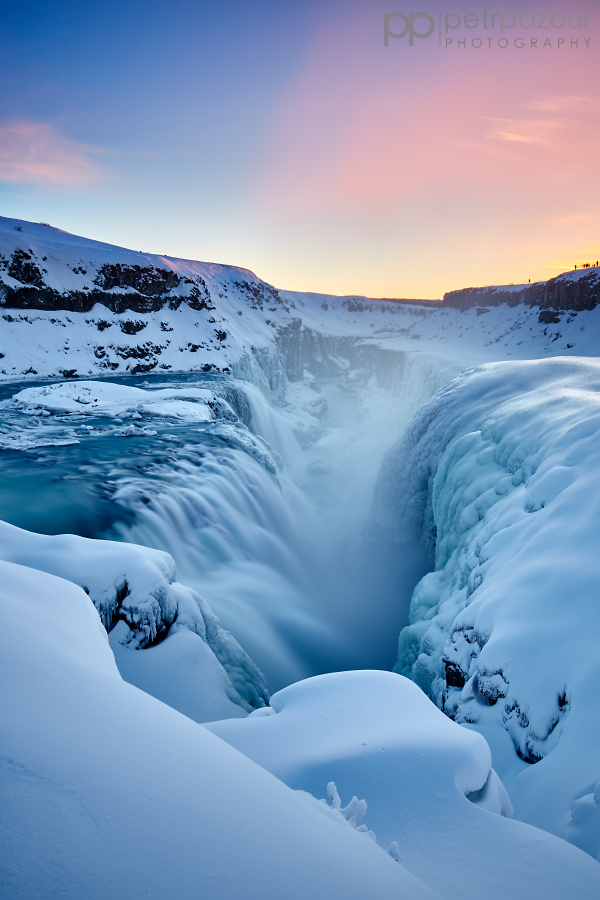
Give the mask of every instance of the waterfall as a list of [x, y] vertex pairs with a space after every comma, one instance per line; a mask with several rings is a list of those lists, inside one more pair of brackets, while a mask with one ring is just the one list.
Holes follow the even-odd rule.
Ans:
[[[257, 384], [233, 378], [172, 377], [119, 380], [143, 388], [138, 424], [115, 427], [109, 399], [96, 414], [86, 405], [81, 415], [44, 415], [44, 406], [53, 403], [46, 388], [37, 389], [34, 412], [20, 401], [3, 414], [4, 428], [36, 436], [50, 435], [25, 453], [12, 452], [4, 456], [5, 484], [11, 484], [10, 503], [3, 506], [8, 522], [48, 534], [65, 531], [129, 542], [167, 551], [175, 561], [178, 581], [198, 591], [265, 674], [271, 692], [313, 674], [351, 668], [393, 668], [398, 634], [406, 623], [411, 591], [427, 567], [420, 546], [404, 548], [402, 557], [395, 546], [365, 540], [364, 531], [381, 457], [409, 421], [416, 407], [449, 376], [445, 369], [424, 357], [407, 358], [400, 354], [389, 380], [362, 368], [357, 379], [320, 377], [320, 389], [313, 381], [289, 384], [285, 400], [266, 396]], [[212, 392], [211, 408], [222, 418], [201, 423], [165, 417], [166, 388], [175, 388], [175, 402], [201, 402], [193, 393]], [[72, 387], [70, 401], [83, 390]]]

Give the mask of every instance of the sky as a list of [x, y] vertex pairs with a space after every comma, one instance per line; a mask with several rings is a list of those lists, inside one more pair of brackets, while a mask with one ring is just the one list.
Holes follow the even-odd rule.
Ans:
[[74, 233], [147, 252], [240, 265], [281, 288], [380, 297], [440, 298], [447, 290], [474, 285], [542, 280], [600, 256], [600, 9], [596, 0], [465, 0], [264, 0], [216, 2], [177, 0], [96, 0], [92, 3], [33, 1], [3, 7], [0, 43], [0, 215], [48, 223]]

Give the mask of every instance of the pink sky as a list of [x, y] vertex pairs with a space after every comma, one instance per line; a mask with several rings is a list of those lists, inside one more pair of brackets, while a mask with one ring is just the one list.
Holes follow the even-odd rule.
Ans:
[[[31, 9], [15, 5], [0, 37], [0, 73], [6, 86], [0, 107], [0, 208], [5, 215], [51, 223], [66, 230], [140, 250], [241, 265], [281, 288], [397, 297], [441, 297], [446, 290], [470, 285], [538, 280], [600, 256], [600, 7], [597, 0], [500, 0], [459, 0], [314, 0], [286, 6], [274, 0], [251, 6], [239, 0], [223, 5], [174, 0], [169, 18], [158, 0], [126, 5], [107, 0], [105, 6], [67, 4], [65, 13], [33, 0]], [[437, 33], [438, 15], [482, 15], [485, 8], [499, 15], [557, 18], [589, 15], [588, 28], [506, 29], [507, 48], [498, 48], [499, 29], [449, 29], [450, 47]], [[436, 26], [432, 35], [409, 46], [407, 38], [383, 42], [384, 12], [426, 10]], [[482, 48], [456, 46], [481, 36]], [[534, 34], [539, 44], [534, 50], [526, 44]], [[518, 36], [527, 42], [521, 50], [513, 46]], [[121, 23], [115, 30], [109, 6]]]
[[0, 180], [6, 182], [28, 183], [69, 188], [80, 186], [89, 186], [106, 178], [106, 174], [95, 160], [100, 150], [79, 144], [60, 135], [53, 124], [34, 122], [18, 121], [0, 126]]
[[[600, 119], [598, 48], [600, 29], [571, 33], [591, 37], [591, 48], [555, 47], [563, 31], [549, 31], [554, 47], [514, 49], [440, 48], [436, 40], [409, 48], [405, 44], [372, 45], [363, 8], [341, 22], [335, 18], [319, 36], [305, 67], [282, 96], [265, 141], [265, 156], [255, 182], [256, 200], [270, 215], [330, 234], [348, 234], [348, 223], [360, 222], [370, 234], [363, 257], [354, 235], [346, 259], [336, 240], [325, 241], [343, 264], [334, 276], [325, 254], [307, 267], [304, 282], [314, 290], [342, 284], [342, 289], [387, 295], [436, 296], [453, 287], [489, 281], [515, 281], [551, 277], [555, 267], [571, 266], [594, 253], [598, 257], [600, 213]], [[395, 253], [398, 267], [389, 263]]]

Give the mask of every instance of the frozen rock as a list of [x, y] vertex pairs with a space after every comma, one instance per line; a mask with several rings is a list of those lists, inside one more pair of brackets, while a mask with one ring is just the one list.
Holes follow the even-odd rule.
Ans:
[[[482, 730], [499, 726], [507, 732], [515, 749], [512, 762], [503, 752], [498, 774], [511, 773], [509, 789], [516, 817], [573, 840], [595, 857], [600, 849], [600, 836], [592, 825], [589, 840], [577, 837], [584, 827], [565, 827], [575, 802], [590, 793], [600, 774], [596, 749], [600, 742], [599, 681], [600, 609], [596, 600], [600, 571], [600, 522], [597, 499], [597, 474], [600, 468], [600, 365], [597, 360], [559, 359], [489, 364], [458, 377], [421, 409], [402, 440], [389, 452], [381, 471], [370, 525], [401, 543], [418, 535], [430, 550], [433, 570], [414, 588], [409, 623], [400, 636], [397, 670], [412, 678], [452, 719]], [[527, 764], [516, 772], [517, 755]]]
[[210, 719], [217, 709], [220, 717], [241, 716], [268, 703], [269, 697], [262, 674], [231, 634], [223, 629], [205, 601], [195, 591], [177, 583], [174, 562], [167, 553], [131, 544], [87, 539], [73, 535], [50, 536], [34, 534], [0, 522], [0, 558], [63, 578], [80, 586], [88, 594], [110, 636], [123, 677], [197, 720]]

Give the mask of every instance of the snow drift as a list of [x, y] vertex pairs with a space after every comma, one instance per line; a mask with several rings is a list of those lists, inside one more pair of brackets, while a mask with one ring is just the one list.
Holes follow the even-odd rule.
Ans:
[[[442, 896], [473, 900], [499, 900], [508, 896], [528, 900], [533, 897], [564, 899], [569, 896], [594, 896], [600, 888], [600, 867], [577, 849], [531, 826], [511, 820], [512, 806], [491, 764], [490, 750], [481, 736], [457, 725], [441, 713], [414, 684], [397, 674], [375, 671], [328, 674], [295, 684], [273, 695], [270, 709], [256, 711], [245, 720], [223, 721], [205, 726], [294, 788], [322, 797], [331, 779], [343, 798], [357, 797], [346, 809], [347, 817], [364, 815], [365, 826], [384, 848], [394, 841], [405, 867]], [[329, 791], [336, 807], [337, 791]]]
[[230, 633], [221, 628], [218, 620], [198, 593], [176, 582], [174, 561], [167, 553], [130, 544], [108, 541], [91, 540], [73, 535], [48, 536], [30, 533], [0, 521], [0, 559], [58, 576], [76, 584], [89, 596], [108, 631], [122, 673], [128, 680], [158, 697], [197, 721], [243, 715], [266, 704], [269, 697], [263, 676]]
[[121, 679], [96, 610], [81, 588], [51, 575], [3, 562], [0, 566], [0, 680], [3, 686], [0, 700], [2, 817], [0, 823], [0, 893], [8, 900], [29, 900], [33, 897], [97, 900], [156, 897], [267, 900], [328, 900], [332, 897], [431, 900], [436, 895], [363, 834], [334, 822], [279, 780], [197, 724]]

